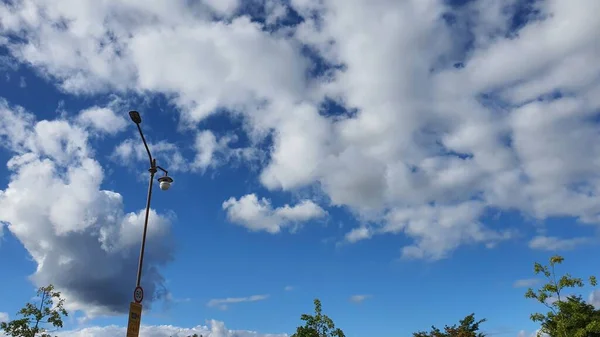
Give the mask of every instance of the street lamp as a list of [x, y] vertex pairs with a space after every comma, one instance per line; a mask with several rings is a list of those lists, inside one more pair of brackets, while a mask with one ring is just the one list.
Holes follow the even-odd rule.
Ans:
[[142, 272], [149, 215], [152, 193], [153, 182], [155, 174], [158, 170], [164, 171], [164, 175], [158, 178], [160, 189], [164, 191], [168, 190], [173, 182], [172, 178], [168, 176], [168, 171], [156, 164], [156, 160], [151, 154], [140, 125], [142, 120], [138, 111], [130, 111], [129, 115], [131, 119], [136, 125], [148, 155], [150, 166], [149, 170], [150, 174], [145, 213], [144, 225], [140, 252], [137, 272], [136, 287], [134, 291], [134, 302], [130, 304], [129, 320], [127, 332], [127, 337], [139, 335], [139, 328], [141, 320], [141, 303], [143, 299], [143, 290], [140, 285]]

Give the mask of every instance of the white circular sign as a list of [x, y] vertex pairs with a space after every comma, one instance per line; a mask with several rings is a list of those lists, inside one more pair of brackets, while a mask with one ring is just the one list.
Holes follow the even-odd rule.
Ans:
[[144, 294], [143, 293], [143, 289], [139, 286], [135, 288], [134, 293], [134, 299], [136, 303], [141, 303], [143, 299]]

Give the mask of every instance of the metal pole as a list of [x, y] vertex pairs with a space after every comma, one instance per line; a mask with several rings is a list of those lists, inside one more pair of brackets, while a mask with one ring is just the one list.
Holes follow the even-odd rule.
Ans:
[[144, 257], [145, 245], [147, 233], [148, 221], [151, 201], [154, 176], [157, 171], [156, 165], [156, 161], [154, 158], [151, 162], [151, 168], [149, 169], [150, 175], [150, 179], [148, 188], [147, 201], [146, 205], [144, 225], [139, 260], [137, 274], [136, 287], [140, 286], [142, 271]]
[[139, 133], [141, 137], [146, 150], [150, 161], [151, 169], [152, 171], [152, 168], [156, 168], [156, 163], [154, 159], [152, 157], [150, 151], [143, 133], [140, 125], [136, 123]]

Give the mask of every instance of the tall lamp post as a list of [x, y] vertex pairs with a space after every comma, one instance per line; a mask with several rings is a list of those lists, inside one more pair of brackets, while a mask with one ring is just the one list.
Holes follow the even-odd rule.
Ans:
[[129, 115], [131, 119], [136, 125], [148, 155], [150, 164], [149, 173], [150, 171], [150, 178], [148, 188], [143, 231], [137, 272], [136, 285], [133, 296], [135, 301], [130, 303], [130, 308], [128, 322], [127, 337], [135, 337], [139, 336], [139, 329], [141, 321], [141, 311], [142, 307], [141, 303], [144, 295], [141, 285], [141, 279], [144, 257], [148, 223], [154, 177], [159, 169], [165, 174], [158, 178], [160, 189], [165, 191], [169, 189], [173, 180], [168, 174], [167, 170], [157, 165], [156, 160], [151, 154], [140, 125], [142, 120], [138, 111], [130, 111]]

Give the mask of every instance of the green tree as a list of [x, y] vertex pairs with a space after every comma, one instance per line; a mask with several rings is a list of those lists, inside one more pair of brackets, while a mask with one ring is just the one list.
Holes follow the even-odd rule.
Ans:
[[443, 331], [433, 326], [431, 332], [424, 332], [424, 331], [413, 333], [413, 337], [485, 337], [485, 333], [479, 332], [479, 325], [487, 320], [483, 319], [476, 322], [475, 314], [470, 314], [460, 321], [458, 327], [457, 325], [449, 326], [445, 326]]
[[53, 285], [38, 288], [37, 296], [39, 303], [28, 303], [16, 314], [23, 318], [13, 320], [7, 323], [4, 322], [0, 323], [0, 328], [6, 335], [14, 337], [51, 337], [46, 327], [53, 327], [53, 331], [63, 327], [63, 323], [62, 318], [69, 315], [64, 308], [64, 300], [61, 296], [60, 292], [55, 291]]
[[290, 337], [345, 337], [345, 335], [341, 329], [335, 327], [333, 320], [326, 315], [322, 315], [322, 307], [319, 299], [314, 299], [315, 311], [315, 315], [303, 314], [301, 316], [301, 320], [305, 322], [304, 326], [298, 327], [295, 333]]
[[[524, 297], [536, 300], [548, 308], [549, 310], [546, 314], [540, 313], [535, 313], [530, 316], [531, 320], [541, 324], [540, 333], [545, 333], [553, 337], [600, 337], [600, 310], [596, 310], [592, 305], [587, 303], [578, 295], [566, 295], [564, 292], [571, 288], [580, 288], [585, 286], [583, 279], [574, 277], [567, 273], [559, 277], [556, 275], [556, 265], [561, 264], [565, 259], [560, 256], [552, 256], [549, 260], [548, 266], [536, 262], [534, 265], [534, 273], [537, 275], [542, 274], [548, 281], [535, 292], [531, 287], [527, 291]], [[595, 276], [590, 276], [589, 281], [590, 285], [595, 286], [598, 284]]]

